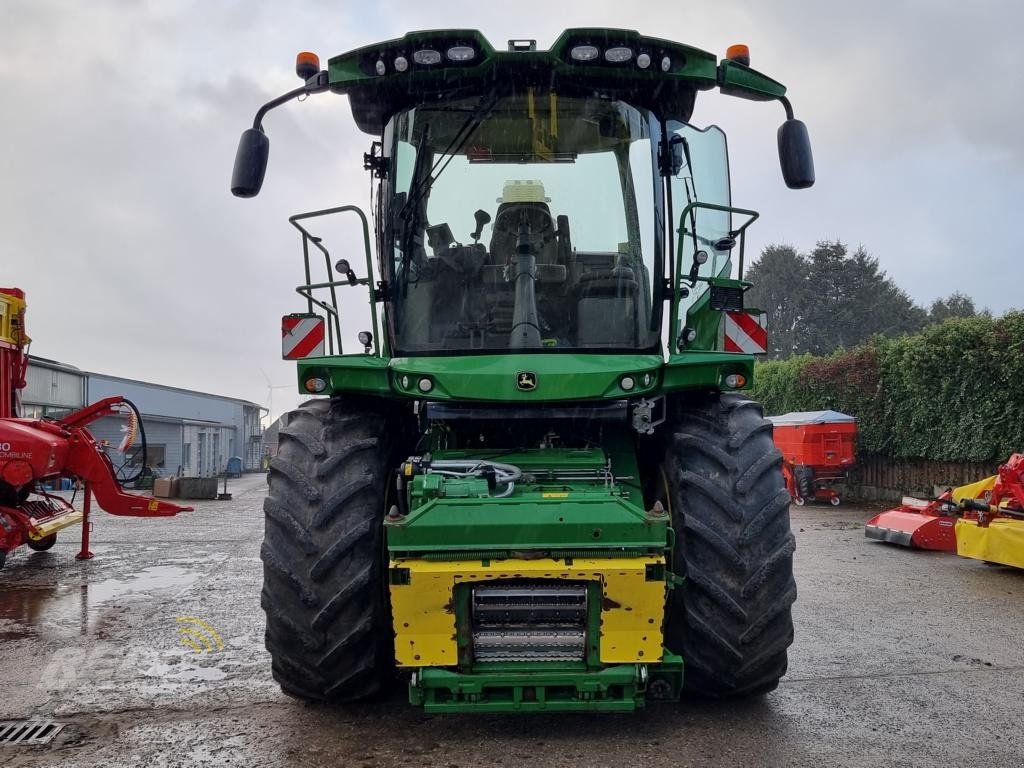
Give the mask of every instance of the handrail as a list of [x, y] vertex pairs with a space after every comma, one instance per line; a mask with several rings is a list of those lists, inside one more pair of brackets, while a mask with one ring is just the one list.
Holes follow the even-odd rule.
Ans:
[[[368, 219], [362, 209], [352, 204], [292, 215], [288, 221], [301, 232], [303, 239], [303, 253], [306, 283], [297, 287], [296, 292], [307, 300], [309, 311], [313, 312], [314, 305], [321, 308], [333, 318], [333, 327], [328, 323], [328, 344], [329, 354], [334, 354], [333, 338], [336, 334], [338, 355], [342, 353], [341, 330], [336, 288], [340, 286], [364, 285], [368, 288], [372, 329], [378, 357], [382, 354], [382, 341], [379, 331], [375, 297], [372, 286], [373, 268]], [[359, 218], [363, 235], [366, 269], [366, 277], [353, 281], [336, 279], [329, 251], [322, 244], [322, 239], [311, 232], [299, 222], [303, 220], [347, 212], [352, 212]], [[308, 248], [311, 244], [324, 255], [328, 279], [326, 282], [312, 283]], [[314, 297], [313, 292], [319, 289], [330, 289], [331, 305]]]
[[749, 217], [743, 225], [729, 231], [728, 236], [734, 238], [739, 237], [739, 266], [738, 277], [742, 279], [744, 264], [745, 231], [759, 216], [758, 212], [752, 210], [699, 201], [694, 201], [687, 204], [680, 214], [677, 235], [677, 249], [672, 289], [673, 293], [672, 309], [670, 314], [669, 343], [670, 351], [678, 348], [679, 305], [681, 300], [682, 264], [685, 237], [689, 232], [686, 228], [687, 217], [691, 216], [694, 210], [699, 208], [745, 215]]

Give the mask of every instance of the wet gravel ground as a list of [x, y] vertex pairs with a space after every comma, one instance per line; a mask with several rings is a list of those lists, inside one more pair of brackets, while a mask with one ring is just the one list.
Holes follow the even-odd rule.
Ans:
[[[50, 746], [0, 748], [2, 766], [422, 766], [735, 766], [1023, 766], [1024, 760], [1024, 573], [943, 554], [914, 552], [864, 540], [861, 526], [872, 511], [853, 507], [793, 507], [799, 599], [794, 610], [798, 636], [790, 654], [790, 672], [775, 693], [747, 703], [659, 705], [633, 715], [427, 716], [405, 704], [402, 690], [387, 702], [346, 708], [302, 705], [282, 695], [270, 675], [259, 606], [262, 475], [234, 482], [231, 502], [201, 502], [187, 518], [134, 521], [96, 514], [92, 562], [78, 562], [74, 528], [46, 555], [19, 549], [0, 573], [0, 719], [48, 716], [68, 725]], [[208, 622], [217, 637], [194, 620]]]

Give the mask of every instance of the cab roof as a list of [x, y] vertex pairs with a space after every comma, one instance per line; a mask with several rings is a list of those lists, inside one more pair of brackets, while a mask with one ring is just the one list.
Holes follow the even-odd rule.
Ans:
[[783, 98], [786, 87], [740, 63], [727, 59], [718, 64], [715, 55], [684, 44], [641, 35], [633, 30], [580, 28], [565, 30], [548, 50], [538, 50], [534, 41], [510, 41], [507, 50], [497, 50], [478, 30], [439, 30], [411, 32], [400, 38], [370, 45], [331, 58], [328, 63], [329, 87], [335, 92], [348, 94], [357, 126], [366, 133], [380, 136], [387, 121], [398, 111], [416, 105], [446, 99], [462, 99], [496, 90], [513, 93], [532, 86], [563, 93], [598, 94], [604, 98], [616, 98], [654, 111], [665, 118], [689, 120], [697, 92], [719, 87], [723, 92], [762, 101]]

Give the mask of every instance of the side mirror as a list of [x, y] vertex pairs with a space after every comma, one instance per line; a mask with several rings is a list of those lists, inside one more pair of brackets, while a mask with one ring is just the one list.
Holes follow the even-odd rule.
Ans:
[[261, 129], [249, 128], [242, 133], [236, 153], [231, 182], [231, 191], [234, 196], [245, 198], [254, 197], [259, 193], [265, 176], [269, 151], [269, 138]]
[[786, 185], [792, 189], [804, 189], [812, 186], [815, 181], [815, 175], [812, 151], [806, 126], [802, 121], [795, 119], [787, 119], [780, 127], [777, 134], [780, 163], [782, 172]]

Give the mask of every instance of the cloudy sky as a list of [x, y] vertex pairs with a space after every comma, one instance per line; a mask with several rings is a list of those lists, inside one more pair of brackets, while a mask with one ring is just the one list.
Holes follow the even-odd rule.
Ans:
[[[295, 86], [294, 54], [308, 48], [326, 57], [418, 28], [479, 27], [497, 48], [508, 38], [534, 37], [545, 48], [567, 26], [614, 26], [674, 39], [720, 54], [733, 41], [750, 44], [754, 67], [786, 83], [798, 116], [809, 125], [819, 181], [811, 191], [788, 191], [780, 179], [774, 140], [782, 108], [706, 94], [698, 102], [694, 123], [718, 123], [729, 133], [735, 204], [761, 210], [751, 245], [786, 242], [805, 249], [832, 237], [865, 246], [920, 304], [960, 289], [997, 313], [1019, 305], [1024, 258], [1016, 217], [1024, 194], [1024, 66], [1017, 62], [1023, 10], [1011, 0], [848, 2], [656, 2], [518, 0], [514, 3], [450, 2], [178, 2], [0, 0], [0, 283], [28, 290], [33, 352], [92, 370], [268, 402], [268, 386], [293, 382], [295, 367], [280, 360], [280, 315], [303, 309], [293, 290], [301, 275], [300, 241], [285, 219], [293, 213], [346, 203], [367, 204], [369, 185], [360, 160], [372, 138], [356, 131], [344, 98], [326, 94], [272, 112], [265, 124], [272, 143], [270, 167], [262, 196], [244, 202], [229, 195], [228, 182], [237, 137], [261, 103]], [[367, 326], [363, 293], [346, 293], [351, 334]], [[333, 253], [359, 253], [355, 230], [338, 227]], [[274, 390], [275, 413], [298, 399], [289, 389]]]

